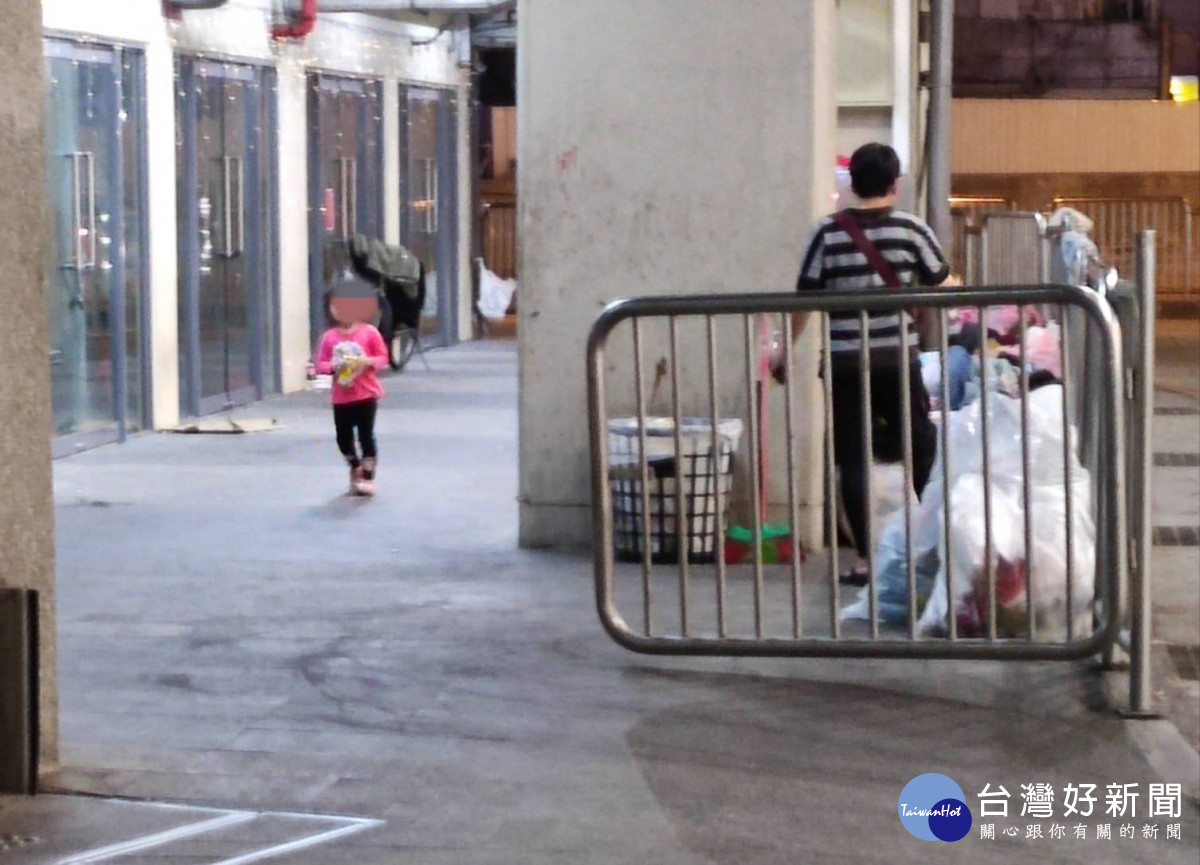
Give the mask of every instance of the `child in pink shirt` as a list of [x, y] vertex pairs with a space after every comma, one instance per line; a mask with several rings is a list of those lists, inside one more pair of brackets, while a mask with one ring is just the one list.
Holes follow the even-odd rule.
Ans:
[[350, 493], [357, 495], [374, 495], [377, 452], [374, 430], [378, 401], [385, 394], [376, 372], [388, 364], [387, 347], [379, 331], [367, 321], [378, 307], [373, 288], [352, 279], [336, 288], [329, 306], [338, 324], [326, 331], [320, 342], [316, 365], [317, 373], [333, 376], [332, 398], [337, 444], [350, 467]]

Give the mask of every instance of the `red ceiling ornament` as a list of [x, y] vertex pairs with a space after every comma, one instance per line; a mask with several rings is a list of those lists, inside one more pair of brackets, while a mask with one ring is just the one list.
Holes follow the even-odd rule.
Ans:
[[271, 34], [273, 39], [302, 39], [310, 34], [315, 27], [317, 19], [317, 0], [301, 0], [301, 6], [297, 14], [289, 18], [285, 23], [273, 27]]

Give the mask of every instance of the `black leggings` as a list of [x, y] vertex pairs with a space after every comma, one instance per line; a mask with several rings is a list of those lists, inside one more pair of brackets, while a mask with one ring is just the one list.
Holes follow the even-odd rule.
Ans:
[[[834, 361], [832, 384], [835, 461], [840, 470], [842, 496], [859, 555], [867, 556], [867, 515], [870, 504], [867, 500], [866, 483], [870, 465], [864, 464], [859, 370], [856, 356], [851, 364]], [[897, 364], [873, 367], [871, 371], [871, 408], [873, 457], [880, 462], [893, 463], [903, 461], [901, 367]], [[920, 498], [928, 482], [936, 456], [937, 432], [929, 416], [929, 399], [921, 377], [919, 363], [914, 362], [908, 368], [911, 402], [912, 480], [915, 493]]]
[[[377, 452], [374, 429], [378, 401], [374, 398], [350, 403], [334, 404], [333, 409], [338, 448], [352, 467], [357, 468], [361, 465], [363, 460], [371, 460], [371, 465], [367, 476], [373, 475], [374, 470], [373, 465], [377, 457]], [[356, 429], [358, 442], [361, 446], [362, 458], [359, 457], [355, 439]]]

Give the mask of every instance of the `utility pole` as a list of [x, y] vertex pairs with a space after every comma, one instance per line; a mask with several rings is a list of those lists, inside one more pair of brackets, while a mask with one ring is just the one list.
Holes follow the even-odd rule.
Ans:
[[930, 76], [929, 119], [926, 134], [928, 138], [928, 159], [927, 210], [928, 220], [937, 237], [947, 243], [951, 233], [949, 202], [951, 189], [950, 150], [952, 98], [954, 0], [931, 0]]

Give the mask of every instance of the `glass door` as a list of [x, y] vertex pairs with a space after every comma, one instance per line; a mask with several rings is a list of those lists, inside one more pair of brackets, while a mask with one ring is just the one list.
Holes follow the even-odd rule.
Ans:
[[203, 415], [260, 399], [273, 383], [273, 296], [271, 167], [267, 107], [263, 86], [267, 71], [253, 66], [185, 58], [179, 59], [178, 130], [181, 281], [180, 285], [181, 403], [184, 415]]
[[402, 191], [402, 241], [424, 265], [426, 274], [426, 298], [422, 320], [422, 337], [430, 345], [445, 345], [454, 341], [457, 291], [457, 208], [456, 99], [451, 91], [401, 86]]
[[142, 295], [144, 285], [143, 208], [141, 56], [137, 51], [57, 40], [46, 40], [46, 139], [51, 241], [48, 245], [47, 288], [55, 455], [60, 455], [100, 443], [122, 439], [129, 430], [143, 426]]
[[342, 271], [350, 268], [349, 245], [356, 234], [383, 239], [383, 152], [382, 85], [375, 81], [314, 74], [309, 79], [310, 279], [311, 334], [313, 345], [326, 328], [325, 296]]

